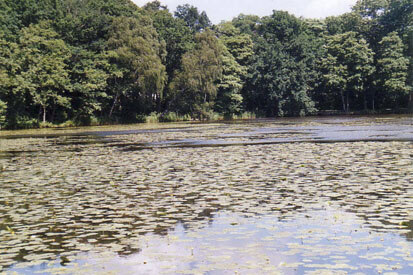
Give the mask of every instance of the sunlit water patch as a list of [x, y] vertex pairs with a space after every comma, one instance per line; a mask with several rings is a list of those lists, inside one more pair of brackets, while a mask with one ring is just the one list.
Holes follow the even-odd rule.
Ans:
[[[308, 122], [281, 126], [278, 121], [259, 121], [255, 123], [194, 125], [185, 130], [149, 131], [145, 129], [129, 129], [120, 131], [90, 132], [54, 136], [49, 134], [0, 139], [0, 270], [6, 272], [35, 273], [88, 273], [93, 272], [186, 273], [283, 273], [290, 274], [328, 270], [335, 274], [341, 272], [370, 274], [380, 272], [412, 273], [413, 207], [413, 144], [408, 123], [367, 123], [363, 120], [352, 126], [346, 121], [344, 127], [372, 127], [391, 134], [385, 141], [332, 142], [328, 143], [308, 142], [250, 143], [262, 139], [298, 139], [314, 135], [313, 129], [319, 127], [318, 133], [327, 133], [332, 126], [328, 124], [323, 128], [320, 122]], [[211, 142], [211, 146], [179, 146], [178, 141]], [[222, 146], [213, 140], [232, 141], [231, 146]], [[394, 136], [407, 134], [407, 138], [398, 141]]]
[[226, 212], [220, 213], [209, 219], [207, 223], [196, 228], [188, 227], [179, 223], [164, 236], [151, 233], [129, 242], [140, 247], [139, 252], [129, 256], [122, 256], [110, 251], [77, 254], [68, 258], [64, 257], [40, 265], [28, 264], [17, 264], [9, 270], [21, 273], [34, 273], [38, 271], [45, 273], [84, 273], [93, 274], [105, 272], [117, 274], [222, 274], [230, 273], [249, 274], [295, 274], [299, 273], [318, 274], [328, 271], [332, 274], [344, 274], [360, 272], [367, 274], [379, 274], [389, 272], [400, 274], [411, 274], [413, 270], [413, 243], [408, 243], [399, 235], [373, 232], [366, 226], [361, 218], [353, 214], [341, 211], [326, 205], [323, 210], [309, 212], [292, 217], [282, 219], [278, 216], [264, 215], [256, 217], [241, 216]]

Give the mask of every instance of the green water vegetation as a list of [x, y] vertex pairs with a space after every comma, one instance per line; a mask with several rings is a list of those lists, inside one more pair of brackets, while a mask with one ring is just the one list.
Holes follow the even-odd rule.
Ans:
[[[388, 135], [390, 129], [400, 133], [409, 131], [410, 117], [385, 116], [373, 118], [282, 119], [250, 122], [169, 125], [165, 124], [146, 124], [58, 130], [54, 129], [12, 132], [12, 136], [0, 138], [0, 274], [101, 274], [103, 270], [112, 274], [237, 274], [329, 274], [382, 274], [388, 273], [410, 274], [413, 266], [413, 192], [412, 187], [413, 161], [413, 143], [398, 141], [396, 136], [387, 141], [302, 142], [312, 136], [305, 129], [319, 129], [319, 133], [339, 132], [343, 140], [351, 129], [364, 129], [374, 135]], [[269, 140], [281, 140], [287, 137], [296, 141], [268, 144]], [[146, 271], [152, 265], [160, 268]]]
[[270, 16], [240, 15], [232, 20], [214, 26], [205, 13], [190, 5], [180, 5], [173, 14], [157, 0], [138, 8], [131, 0], [0, 0], [0, 127], [9, 129], [59, 125], [88, 125], [110, 123], [127, 123], [147, 121], [181, 121], [191, 119], [238, 118], [255, 116], [304, 116], [326, 110], [359, 111], [395, 110], [413, 105], [413, 2], [409, 0], [359, 0], [349, 13], [324, 19], [310, 19], [298, 18], [286, 12], [274, 10]]

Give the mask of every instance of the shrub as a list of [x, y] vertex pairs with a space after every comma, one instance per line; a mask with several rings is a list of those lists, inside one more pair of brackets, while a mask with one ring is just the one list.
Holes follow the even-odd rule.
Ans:
[[205, 115], [205, 119], [208, 120], [212, 121], [223, 120], [224, 118], [224, 116], [218, 113], [211, 111], [210, 112], [203, 114]]
[[49, 122], [45, 121], [47, 122], [40, 122], [39, 127], [40, 128], [54, 128], [55, 126], [53, 123]]
[[251, 112], [245, 112], [240, 115], [238, 116], [237, 117], [236, 119], [240, 119], [245, 120], [250, 119], [254, 119], [256, 118], [256, 114]]
[[0, 100], [0, 129], [1, 129], [5, 126], [6, 118], [7, 104]]
[[155, 112], [152, 112], [148, 117], [147, 115], [145, 122], [148, 123], [158, 123], [159, 121], [160, 115]]
[[63, 123], [59, 124], [59, 127], [67, 128], [74, 127], [78, 126], [76, 122], [72, 120], [69, 120]]
[[136, 115], [135, 119], [137, 123], [146, 123], [147, 119], [146, 115], [140, 114], [138, 115]]
[[15, 116], [9, 121], [7, 121], [7, 123], [6, 127], [12, 129], [24, 129], [39, 128], [40, 124], [38, 120], [36, 119], [30, 118], [26, 116]]
[[168, 112], [161, 115], [160, 114], [159, 121], [162, 122], [176, 122], [189, 121], [192, 119], [190, 115], [188, 114], [182, 116], [174, 112]]

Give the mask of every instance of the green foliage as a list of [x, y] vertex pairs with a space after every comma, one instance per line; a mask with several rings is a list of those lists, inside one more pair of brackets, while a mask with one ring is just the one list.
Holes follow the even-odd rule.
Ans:
[[[136, 114], [138, 110], [144, 113], [160, 104], [161, 99], [166, 80], [166, 76], [165, 67], [162, 63], [162, 57], [164, 54], [164, 44], [159, 42], [157, 32], [153, 27], [150, 18], [146, 16], [139, 16], [139, 18], [120, 17], [114, 18], [110, 33], [110, 37], [108, 41], [108, 46], [112, 53], [110, 60], [114, 64], [117, 69], [113, 74], [112, 79], [114, 86], [115, 93], [113, 107], [120, 99], [126, 106], [122, 115]], [[112, 114], [114, 108], [112, 108], [110, 115]], [[125, 101], [129, 101], [127, 105]]]
[[399, 31], [402, 33], [408, 33], [413, 23], [413, 2], [410, 0], [390, 0], [387, 8], [385, 11], [378, 19], [381, 25], [383, 25], [387, 33], [394, 31]]
[[148, 115], [137, 115], [136, 117], [136, 121], [134, 122], [141, 123], [149, 123], [170, 122], [180, 122], [193, 120], [189, 114], [184, 115], [180, 115], [174, 112], [169, 112], [161, 113], [153, 112]]
[[0, 100], [0, 129], [4, 127], [5, 125], [6, 119], [6, 115], [7, 107], [6, 103]]
[[256, 34], [257, 29], [260, 25], [261, 19], [259, 16], [253, 15], [248, 15], [240, 14], [239, 16], [235, 17], [232, 21], [233, 25], [241, 31], [241, 33], [250, 35], [252, 36], [255, 32]]
[[292, 56], [269, 44], [263, 44], [265, 50], [258, 55], [255, 62], [252, 67], [250, 77], [250, 85], [254, 87], [247, 95], [250, 101], [250, 106], [257, 106], [256, 111], [265, 111], [265, 115], [270, 116], [291, 116], [298, 115], [302, 116], [315, 111], [314, 107], [314, 103], [308, 95], [307, 90], [306, 68], [303, 63], [297, 63]]
[[155, 112], [153, 112], [147, 116], [145, 116], [145, 117], [141, 122], [141, 119], [139, 115], [137, 117], [138, 122], [153, 123], [158, 123], [159, 121], [159, 117], [160, 115]]
[[194, 38], [191, 29], [187, 27], [184, 20], [172, 16], [167, 9], [161, 6], [159, 2], [155, 1], [147, 4], [145, 8], [153, 21], [153, 24], [160, 38], [166, 45], [166, 57], [164, 61], [168, 75], [172, 75], [175, 70], [180, 69], [182, 55], [194, 47]]
[[29, 27], [30, 24], [36, 24], [40, 22], [40, 21], [56, 19], [59, 15], [61, 1], [45, 0], [4, 0], [16, 17], [17, 26], [20, 30], [23, 27]]
[[190, 114], [201, 119], [206, 117], [212, 108], [215, 99], [217, 95], [217, 87], [216, 83], [220, 78], [222, 74], [222, 60], [221, 56], [223, 51], [223, 46], [214, 35], [211, 31], [206, 31], [196, 35], [196, 44], [195, 48], [184, 55], [182, 59], [182, 70], [176, 73], [175, 77], [170, 86], [170, 90], [174, 93], [172, 99], [174, 108], [181, 114]]
[[0, 40], [0, 100], [6, 103], [7, 107], [6, 118], [7, 122], [6, 124], [11, 126], [16, 125], [16, 120], [18, 115], [24, 115], [26, 112], [25, 96], [20, 86], [21, 78], [19, 75], [21, 70], [18, 58], [20, 54], [20, 50], [18, 44], [1, 39]]
[[253, 47], [254, 47], [252, 39], [249, 34], [243, 33], [230, 22], [224, 22], [216, 27], [216, 31], [221, 41], [226, 47], [231, 54], [235, 59], [238, 64], [242, 66], [244, 77], [247, 73], [247, 66], [250, 65], [252, 57], [254, 54]]
[[162, 61], [165, 66], [167, 76], [167, 83], [163, 92], [163, 96], [161, 106], [158, 106], [157, 111], [159, 111], [166, 106], [169, 106], [171, 97], [169, 89], [170, 84], [174, 77], [174, 73], [181, 69], [181, 61], [183, 55], [194, 47], [195, 43], [192, 31], [186, 24], [184, 20], [175, 17], [164, 7], [158, 1], [154, 1], [147, 4], [144, 8], [146, 13], [152, 18], [154, 26], [159, 36], [159, 40], [166, 46], [166, 56]]
[[2, 37], [9, 41], [16, 41], [18, 36], [18, 33], [20, 25], [20, 21], [18, 17], [17, 13], [14, 9], [13, 11], [10, 1], [0, 1], [0, 37]]
[[54, 124], [46, 121], [47, 122], [41, 122], [40, 121], [39, 128], [43, 129], [48, 128], [53, 128], [55, 127]]
[[240, 119], [242, 120], [255, 119], [257, 118], [256, 114], [251, 112], [244, 112], [239, 115], [237, 115], [233, 116], [233, 119]]
[[162, 122], [176, 122], [189, 121], [192, 119], [190, 115], [187, 114], [182, 116], [174, 112], [166, 112], [168, 113], [164, 113], [159, 116], [159, 121]]
[[46, 122], [47, 109], [50, 107], [60, 106], [70, 108], [70, 98], [66, 93], [71, 89], [69, 75], [66, 63], [70, 56], [70, 52], [67, 46], [63, 40], [59, 39], [58, 35], [51, 27], [49, 21], [41, 21], [40, 23], [23, 29], [20, 39], [21, 56], [19, 61], [22, 69], [20, 76], [22, 81], [19, 88], [23, 89], [29, 93], [34, 103], [40, 105], [43, 111], [43, 123]]
[[60, 33], [67, 43], [78, 46], [82, 45], [85, 48], [96, 51], [102, 51], [108, 38], [110, 27], [114, 18], [122, 16], [131, 17], [138, 12], [138, 8], [130, 0], [66, 0], [61, 2], [60, 15], [58, 19], [55, 23], [57, 31]]
[[160, 1], [154, 0], [140, 9], [130, 0], [1, 0], [0, 6], [0, 127], [16, 128], [64, 126], [153, 121], [178, 121], [192, 119], [243, 118], [246, 111], [263, 116], [294, 116], [311, 114], [319, 110], [344, 109], [383, 109], [407, 106], [410, 90], [410, 104], [413, 108], [413, 2], [409, 0], [358, 0], [350, 13], [323, 19], [310, 19], [298, 18], [285, 12], [275, 11], [271, 16], [239, 15], [231, 21], [213, 26], [205, 13], [190, 5], [179, 6], [173, 15]]
[[409, 106], [410, 111], [413, 113], [413, 28], [411, 28], [408, 33], [408, 45], [407, 50], [408, 48], [408, 56], [410, 61], [410, 65], [408, 71], [408, 83], [410, 87]]
[[71, 57], [69, 63], [72, 86], [71, 94], [72, 94], [72, 110], [74, 118], [83, 125], [89, 125], [91, 122], [91, 118], [102, 109], [103, 102], [109, 97], [106, 91], [108, 84], [109, 73], [107, 71], [108, 66], [109, 68], [108, 60], [104, 54], [95, 54], [94, 52], [78, 47], [72, 47], [71, 52]]
[[14, 119], [7, 122], [6, 127], [10, 129], [26, 129], [39, 128], [40, 124], [39, 120], [34, 118], [30, 118], [26, 116], [24, 116], [16, 115], [16, 116], [12, 118]]
[[272, 16], [263, 18], [262, 22], [258, 29], [259, 37], [256, 37], [255, 44], [255, 54], [252, 66], [250, 66], [248, 83], [248, 87], [244, 92], [248, 109], [270, 116], [290, 116], [299, 115], [301, 116], [315, 112], [315, 104], [309, 96], [309, 84], [312, 73], [314, 60], [314, 56], [311, 52], [307, 37], [305, 24], [297, 18], [285, 12], [274, 12]]
[[217, 86], [218, 90], [218, 95], [216, 107], [217, 110], [225, 115], [225, 116], [230, 117], [234, 114], [238, 114], [242, 111], [242, 106], [243, 98], [241, 94], [241, 90], [243, 87], [243, 82], [241, 77], [246, 75], [245, 69], [237, 63], [235, 59], [228, 50], [224, 47], [222, 58], [222, 68], [223, 66], [222, 76]]
[[227, 117], [231, 117], [236, 114], [238, 114], [242, 111], [243, 97], [241, 93], [244, 86], [248, 71], [248, 65], [250, 65], [253, 54], [253, 43], [249, 34], [241, 34], [239, 29], [238, 29], [230, 22], [224, 22], [217, 26], [216, 30], [219, 35], [220, 40], [224, 46], [223, 48], [222, 63], [223, 73], [218, 85], [218, 96], [215, 109], [222, 113]]
[[323, 76], [327, 86], [332, 92], [339, 91], [341, 98], [344, 111], [349, 112], [351, 99], [356, 100], [362, 98], [364, 109], [367, 109], [367, 98], [365, 86], [367, 79], [374, 73], [373, 60], [373, 53], [366, 41], [362, 38], [359, 38], [355, 32], [348, 32], [327, 37], [326, 47], [326, 55], [322, 60], [320, 64], [324, 72]]
[[327, 33], [330, 35], [342, 34], [348, 32], [355, 32], [361, 34], [368, 34], [368, 29], [369, 27], [367, 23], [360, 14], [354, 12], [346, 13], [342, 15], [335, 17], [327, 17], [325, 20]]
[[377, 68], [378, 72], [378, 83], [380, 88], [379, 93], [379, 97], [381, 101], [388, 101], [389, 105], [399, 105], [399, 103], [406, 100], [409, 90], [406, 82], [407, 78], [407, 71], [409, 63], [409, 59], [403, 56], [403, 46], [402, 41], [396, 32], [392, 32], [382, 39], [379, 44], [380, 48], [378, 52], [378, 64]]
[[205, 30], [210, 27], [211, 27], [211, 23], [205, 11], [199, 12], [197, 8], [188, 4], [184, 4], [186, 5], [181, 5], [177, 6], [174, 16], [185, 21], [187, 27], [188, 27], [194, 32], [199, 32]]
[[58, 125], [58, 127], [65, 128], [75, 127], [79, 125], [74, 121], [72, 120], [69, 120], [65, 122]]
[[357, 13], [366, 18], [376, 19], [377, 18], [382, 14], [384, 13], [389, 4], [389, 0], [358, 0], [356, 4], [353, 6], [352, 10]]
[[[320, 60], [320, 67], [323, 74], [322, 76], [323, 86], [324, 87], [323, 91], [319, 91], [319, 93], [322, 93], [318, 103], [323, 106], [327, 106], [326, 110], [327, 109], [341, 109], [346, 111], [345, 94], [347, 90], [348, 84], [348, 73], [347, 66], [338, 62], [338, 57], [331, 54], [328, 54]], [[339, 98], [341, 102], [338, 101]]]

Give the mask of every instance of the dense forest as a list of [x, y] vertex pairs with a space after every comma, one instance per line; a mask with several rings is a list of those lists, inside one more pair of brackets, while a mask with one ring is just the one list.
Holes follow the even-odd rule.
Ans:
[[196, 119], [233, 118], [245, 116], [305, 116], [328, 110], [375, 112], [388, 109], [406, 109], [412, 100], [413, 72], [413, 0], [359, 0], [349, 13], [340, 16], [317, 19], [298, 18], [286, 12], [274, 10], [271, 15], [263, 17], [242, 14], [232, 20], [215, 25], [211, 24], [207, 14], [190, 5], [181, 5], [173, 13], [156, 0], [140, 8], [129, 0], [0, 0], [0, 127], [10, 129], [57, 125], [85, 125], [109, 123], [131, 123], [149, 120], [168, 121]]

